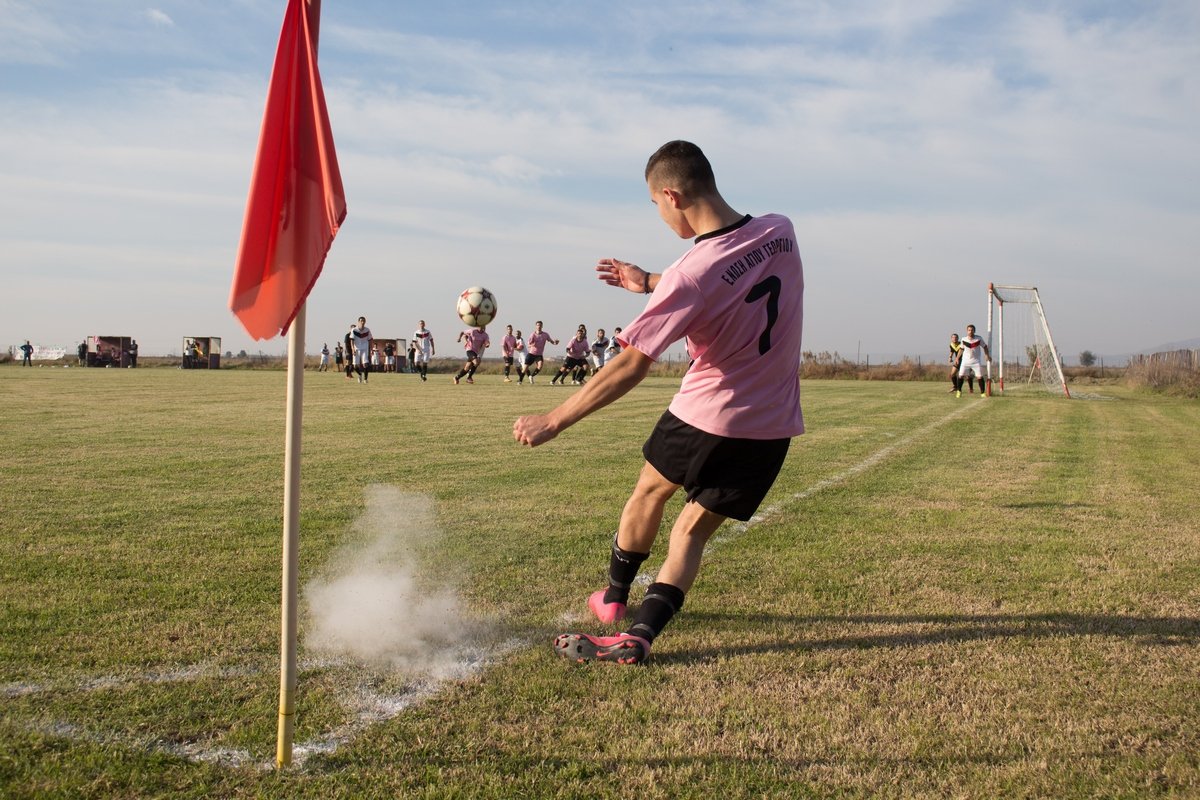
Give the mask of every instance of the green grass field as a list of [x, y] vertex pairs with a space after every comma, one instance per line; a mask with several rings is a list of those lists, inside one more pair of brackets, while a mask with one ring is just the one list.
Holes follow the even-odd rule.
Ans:
[[659, 377], [543, 448], [525, 451], [510, 439], [515, 415], [547, 409], [573, 389], [502, 384], [494, 374], [457, 388], [445, 377], [377, 376], [365, 387], [331, 374], [308, 374], [305, 397], [301, 585], [332, 581], [363, 562], [408, 590], [377, 640], [426, 643], [380, 662], [312, 646], [318, 610], [302, 613], [297, 765], [273, 771], [278, 692], [280, 532], [285, 377], [283, 372], [37, 369], [0, 368], [0, 797], [1097, 797], [1200, 796], [1200, 520], [1200, 404], [1108, 387], [1071, 402], [1039, 394], [954, 400], [940, 383], [810, 381], [803, 388], [808, 433], [797, 440], [759, 521], [722, 529], [688, 602], [644, 666], [574, 665], [555, 658], [549, 640], [565, 627], [599, 632], [583, 615], [585, 595], [603, 584], [610, 536], [641, 462], [640, 445], [678, 381]]

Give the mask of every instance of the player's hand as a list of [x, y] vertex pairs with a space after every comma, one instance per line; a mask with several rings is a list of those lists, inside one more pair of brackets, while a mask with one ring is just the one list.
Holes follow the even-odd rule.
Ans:
[[513, 431], [514, 439], [519, 443], [531, 447], [535, 447], [551, 440], [558, 434], [551, 426], [547, 415], [531, 415], [520, 417], [514, 422]]
[[598, 273], [598, 278], [610, 285], [622, 288], [635, 293], [642, 294], [645, 290], [649, 276], [647, 272], [636, 265], [611, 258], [601, 258], [595, 268]]

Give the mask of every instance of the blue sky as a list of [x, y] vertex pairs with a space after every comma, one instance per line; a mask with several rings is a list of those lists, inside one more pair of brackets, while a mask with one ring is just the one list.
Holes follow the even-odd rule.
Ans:
[[[1038, 285], [1060, 350], [1069, 360], [1082, 350], [1118, 354], [1200, 336], [1194, 305], [1200, 275], [1200, 7], [1194, 2], [955, 3], [951, 2], [571, 2], [402, 4], [361, 0], [323, 0], [320, 63], [350, 211], [309, 304], [308, 350], [334, 342], [360, 313], [379, 335], [406, 336], [423, 317], [450, 354], [456, 294], [470, 284], [485, 284], [500, 298], [501, 322], [528, 330], [537, 318], [563, 338], [580, 322], [610, 329], [635, 317], [642, 299], [601, 286], [592, 276], [595, 259], [611, 255], [660, 270], [688, 247], [660, 223], [640, 178], [646, 158], [662, 141], [686, 137], [706, 149], [725, 197], [741, 212], [784, 212], [796, 222], [807, 278], [805, 349], [884, 357], [939, 353], [950, 331], [985, 323], [987, 282]], [[0, 0], [0, 274], [4, 279], [0, 347], [25, 341], [71, 346], [87, 334], [134, 335], [147, 355], [178, 352], [182, 336], [222, 336], [225, 349], [282, 352], [284, 341], [251, 342], [226, 306], [267, 83], [285, 3], [281, 0], [229, 0], [225, 3]]]

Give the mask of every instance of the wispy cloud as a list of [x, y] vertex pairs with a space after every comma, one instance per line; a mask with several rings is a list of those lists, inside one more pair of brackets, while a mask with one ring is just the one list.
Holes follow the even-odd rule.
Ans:
[[[443, 331], [456, 325], [449, 301], [466, 282], [489, 285], [515, 323], [545, 317], [553, 330], [623, 324], [637, 309], [637, 300], [600, 290], [589, 272], [591, 258], [613, 255], [661, 268], [687, 247], [659, 225], [639, 180], [644, 159], [661, 141], [685, 136], [706, 147], [728, 199], [752, 214], [775, 210], [793, 215], [803, 238], [810, 290], [806, 335], [812, 347], [844, 350], [859, 339], [917, 353], [967, 313], [981, 314], [987, 280], [1037, 282], [1057, 316], [1064, 349], [1121, 350], [1194, 335], [1179, 286], [1195, 279], [1200, 239], [1193, 231], [1200, 179], [1200, 13], [1184, 2], [1149, 3], [1104, 14], [1032, 5], [930, 3], [691, 4], [640, 5], [600, 22], [581, 5], [480, 7], [468, 19], [387, 7], [325, 4], [320, 59], [351, 211], [310, 307], [310, 329], [340, 331], [348, 314], [388, 320], [401, 333], [422, 316]], [[245, 345], [224, 305], [278, 22], [278, 4], [251, 2], [172, 13], [147, 8], [143, 21], [172, 28], [171, 45], [123, 29], [110, 2], [70, 29], [55, 23], [64, 7], [0, 0], [4, 13], [0, 20], [0, 59], [12, 57], [6, 42], [26, 40], [20, 62], [47, 85], [34, 89], [0, 76], [0, 151], [22, 154], [0, 166], [0, 176], [22, 193], [0, 198], [0, 265], [8, 275], [38, 274], [41, 286], [109, 273], [89, 297], [136, 334], [148, 353], [177, 346], [176, 327], [223, 336], [235, 350]], [[1145, 311], [1100, 323], [1093, 310], [1128, 290], [1131, 268], [1143, 277], [1142, 293], [1170, 285]], [[24, 337], [48, 311], [35, 305], [0, 317], [0, 343]], [[152, 285], [182, 306], [139, 303], [129, 286]], [[141, 76], [108, 67], [110, 57], [127, 64], [132, 52], [145, 64]], [[206, 271], [211, 290], [196, 292], [195, 280]]]
[[156, 8], [150, 8], [145, 11], [145, 16], [154, 24], [167, 27], [173, 27], [175, 24], [173, 20], [168, 14], [161, 10]]

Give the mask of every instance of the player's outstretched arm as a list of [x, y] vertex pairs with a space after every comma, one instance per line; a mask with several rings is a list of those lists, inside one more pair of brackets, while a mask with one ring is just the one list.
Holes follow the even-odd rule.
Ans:
[[636, 265], [611, 258], [601, 258], [595, 269], [599, 273], [598, 278], [610, 285], [619, 287], [638, 294], [651, 292], [657, 284], [659, 276], [644, 270]]
[[553, 439], [562, 431], [594, 412], [618, 399], [640, 383], [646, 376], [653, 362], [650, 358], [634, 348], [627, 348], [613, 359], [578, 391], [556, 408], [544, 415], [523, 416], [516, 420], [513, 427], [514, 440], [524, 445], [535, 447]]

